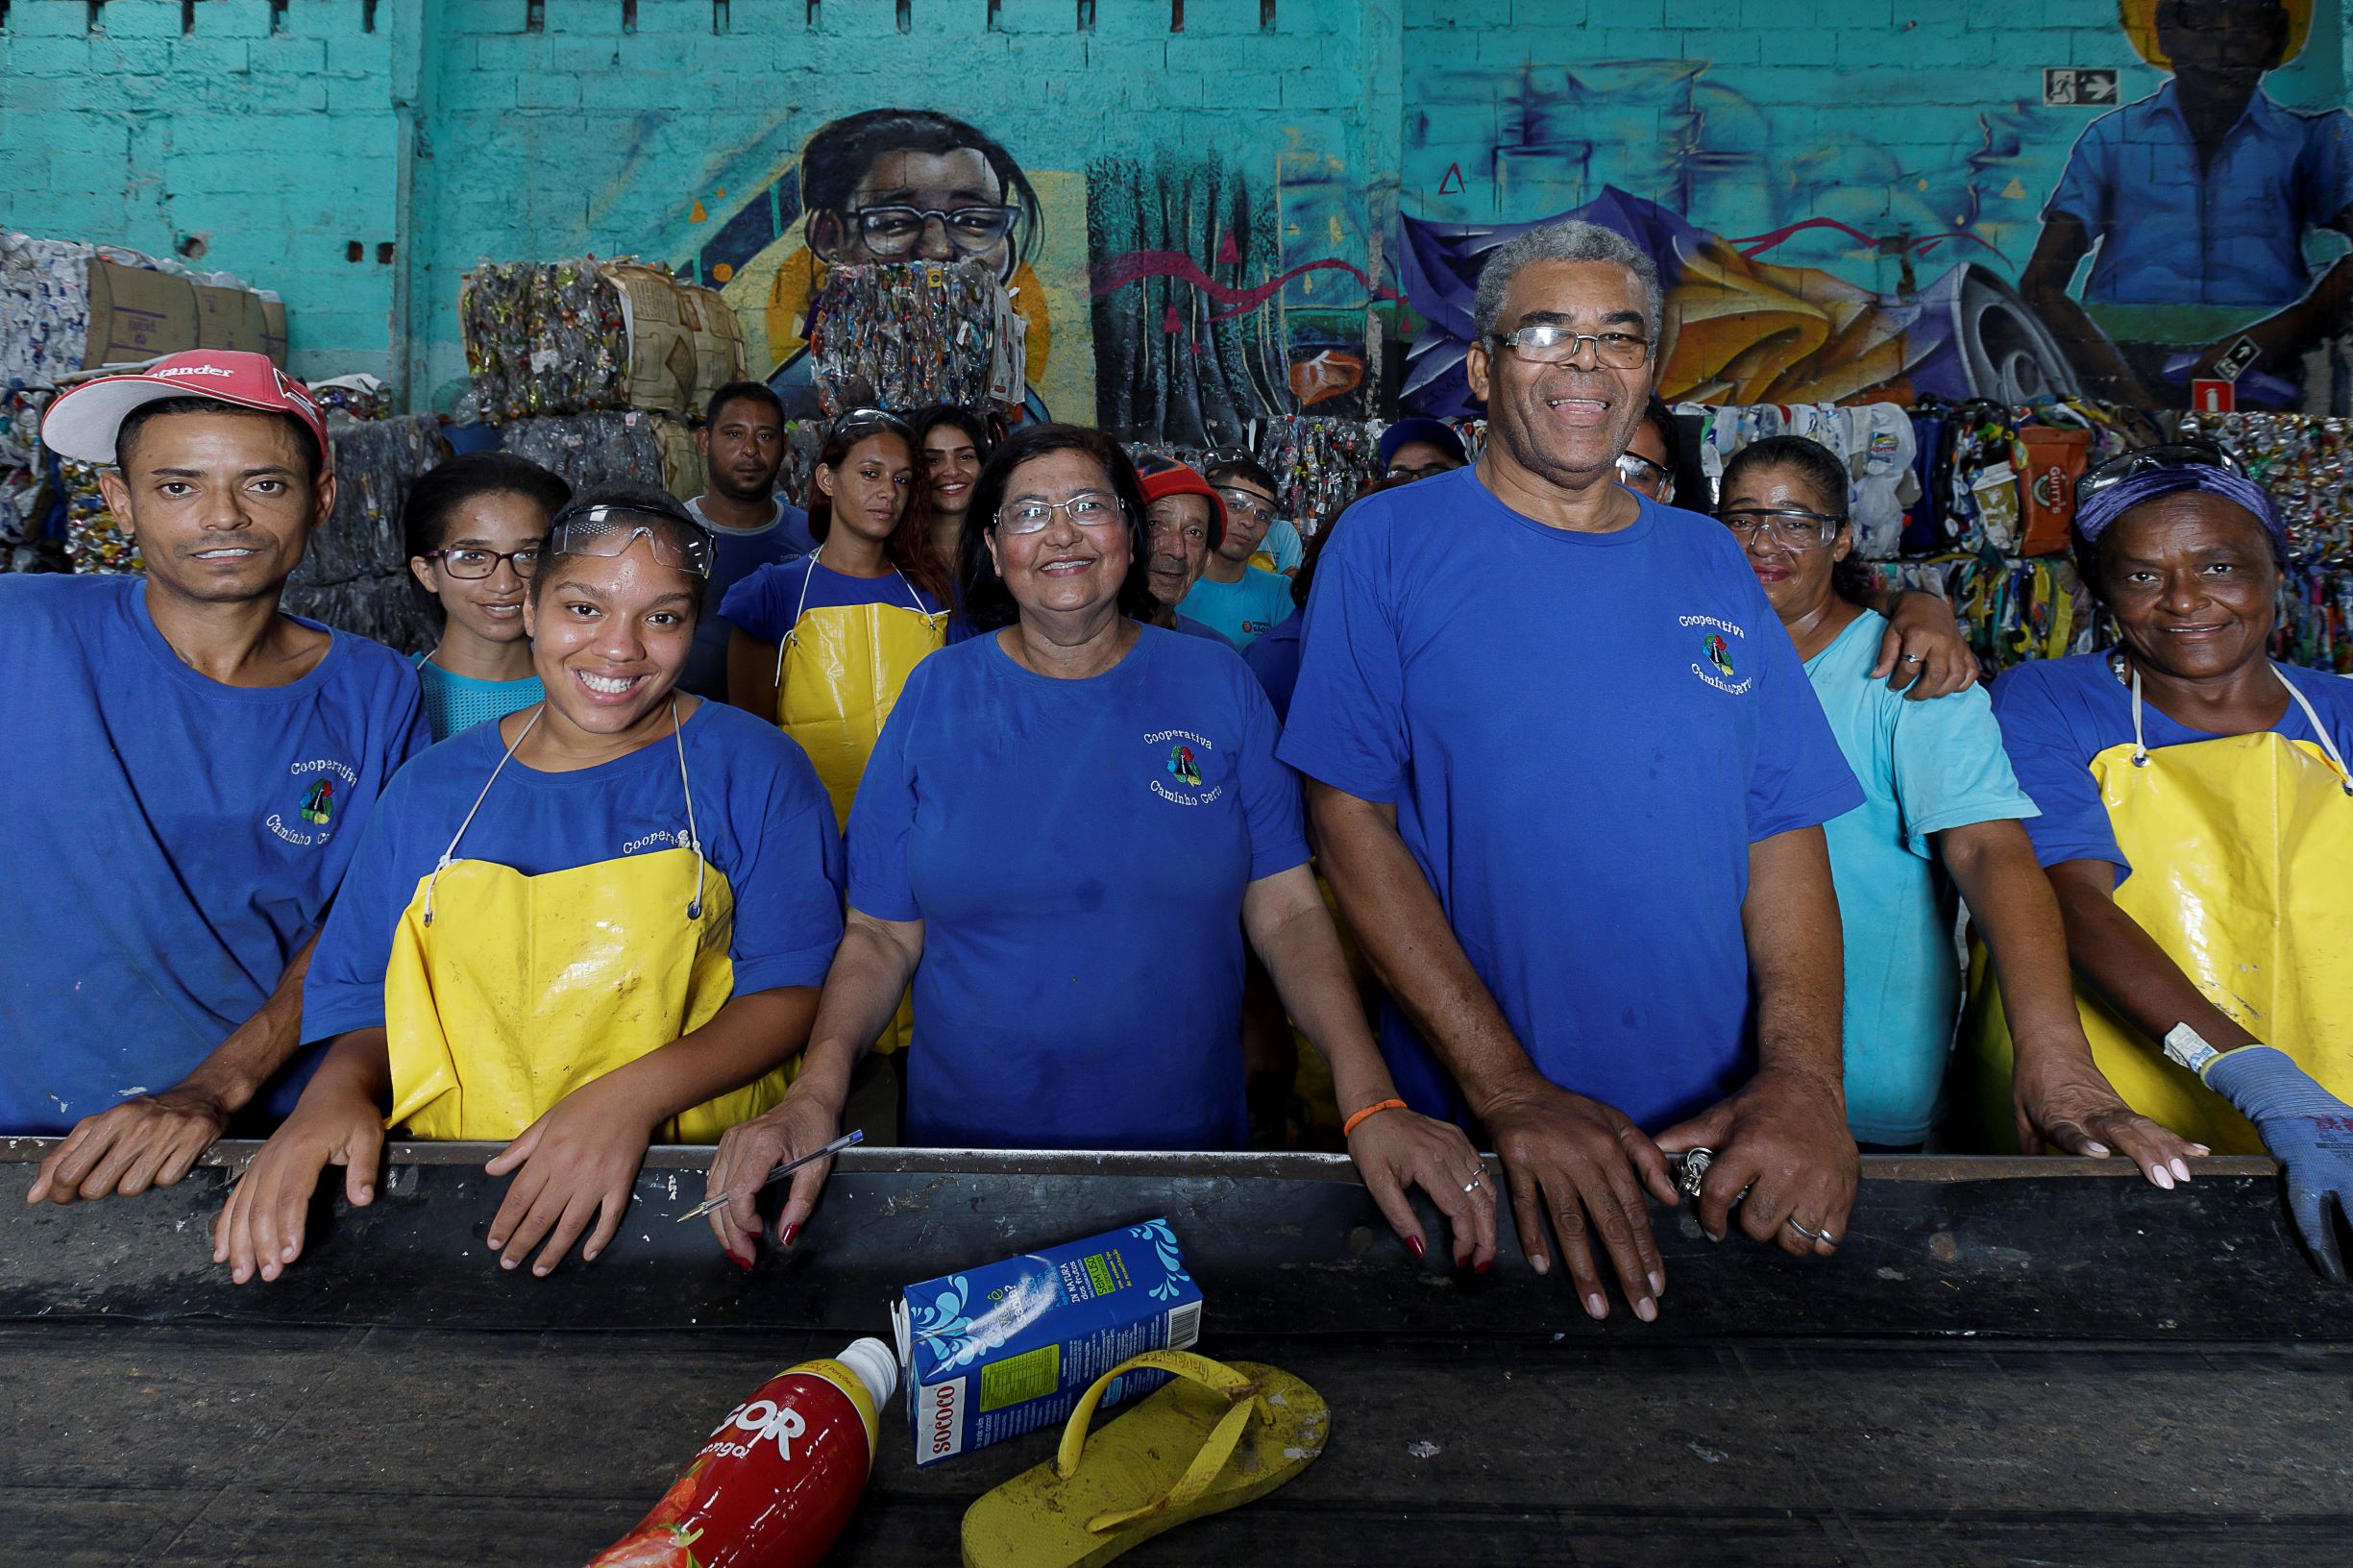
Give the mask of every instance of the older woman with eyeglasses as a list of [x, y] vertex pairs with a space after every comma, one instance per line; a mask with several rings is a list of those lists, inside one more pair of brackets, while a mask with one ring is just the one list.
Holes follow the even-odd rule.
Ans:
[[[802, 1070], [783, 1105], [727, 1137], [711, 1175], [710, 1193], [750, 1188], [778, 1160], [812, 1153], [837, 1135], [854, 1064], [912, 979], [916, 1017], [904, 1131], [911, 1143], [949, 1147], [1215, 1150], [1243, 1147], [1247, 1132], [1239, 1019], [1245, 936], [1272, 972], [1290, 1015], [1331, 1061], [1357, 1167], [1396, 1230], [1417, 1253], [1424, 1245], [1405, 1190], [1419, 1184], [1454, 1222], [1456, 1262], [1483, 1265], [1492, 1255], [1495, 1204], [1471, 1145], [1458, 1130], [1406, 1110], [1373, 1043], [1309, 864], [1298, 778], [1273, 757], [1277, 722], [1255, 679], [1231, 650], [1148, 624], [1157, 608], [1143, 574], [1146, 504], [1128, 456], [1101, 432], [1050, 424], [1019, 429], [994, 452], [976, 484], [963, 555], [964, 601], [976, 635], [917, 668], [877, 746], [848, 826], [849, 916]], [[712, 1213], [715, 1231], [732, 1253], [752, 1245], [761, 1227], [748, 1195]], [[777, 1227], [786, 1245], [811, 1212], [828, 1167], [818, 1163], [797, 1179]]]
[[1860, 1146], [1884, 1152], [1921, 1148], [1938, 1123], [1941, 1093], [1962, 993], [1948, 888], [1954, 884], [1986, 940], [2041, 1071], [2021, 1079], [2019, 1123], [2021, 1139], [2092, 1156], [2120, 1149], [2162, 1187], [2186, 1177], [2187, 1143], [2130, 1110], [2096, 1073], [2076, 1017], [2058, 911], [2022, 822], [2037, 813], [2013, 774], [1986, 694], [1975, 688], [1935, 701], [1908, 702], [1872, 675], [1886, 621], [1864, 604], [1869, 579], [1854, 557], [1845, 468], [1829, 451], [1807, 439], [1781, 435], [1745, 447], [1726, 464], [1717, 516], [1744, 546], [1748, 562], [1794, 643], [1865, 801], [1824, 827], [1845, 936], [1845, 1076], [1849, 1124]]
[[[2344, 1277], [2327, 1205], [2353, 1192], [2353, 686], [2335, 674], [2276, 665], [2269, 656], [2288, 534], [2277, 504], [2224, 448], [2198, 442], [2127, 452], [2080, 480], [2072, 532], [2083, 577], [2115, 618], [2120, 641], [2110, 650], [2017, 666], [1998, 682], [1993, 700], [2012, 764], [2043, 811], [2027, 831], [2056, 896], [2079, 983], [2076, 999], [2095, 1067], [2071, 1066], [2158, 1121], [2228, 1154], [2267, 1151], [2285, 1163], [2293, 1216], [2325, 1271]], [[2025, 1007], [2004, 968], [1998, 995], [1973, 998], [1970, 1078], [1990, 1112], [2012, 1066], [2021, 1086], [2052, 1070], [2021, 1017]]]

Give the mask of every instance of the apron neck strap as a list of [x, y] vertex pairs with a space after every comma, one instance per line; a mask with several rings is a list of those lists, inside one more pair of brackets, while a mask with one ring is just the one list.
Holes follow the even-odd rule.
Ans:
[[485, 799], [496, 779], [547, 710], [544, 699], [534, 709], [513, 743], [509, 745], [488, 777], [429, 877], [423, 910], [423, 922], [429, 927], [433, 919], [433, 895], [439, 873], [453, 863], [457, 845]]
[[[809, 554], [810, 570], [804, 574], [793, 620], [784, 636], [778, 642], [772, 684], [781, 688], [787, 648], [797, 644], [799, 620], [805, 611], [810, 583], [818, 567], [821, 565], [821, 544]], [[923, 621], [927, 631], [935, 629], [940, 614], [925, 607], [921, 597], [896, 563], [893, 561], [892, 566], [908, 597], [912, 608]]]
[[[439, 873], [453, 864], [458, 845], [487, 796], [494, 782], [546, 711], [544, 700], [499, 760], [428, 879], [422, 917], [425, 925], [432, 924], [434, 893]], [[669, 706], [674, 747], [679, 770], [687, 821], [687, 845], [696, 853], [698, 865], [695, 895], [687, 910], [688, 919], [699, 919], [702, 912], [707, 862], [703, 857], [696, 820], [674, 695]]]
[[[2321, 749], [2339, 772], [2341, 788], [2348, 796], [2353, 796], [2353, 772], [2349, 772], [2340, 747], [2310, 700], [2275, 662], [2267, 661], [2294, 706], [2300, 710], [2315, 733]], [[2127, 660], [2130, 670], [2130, 691], [2134, 739], [2133, 764], [2137, 767], [2148, 766], [2148, 754], [2144, 736], [2142, 681], [2138, 668]]]

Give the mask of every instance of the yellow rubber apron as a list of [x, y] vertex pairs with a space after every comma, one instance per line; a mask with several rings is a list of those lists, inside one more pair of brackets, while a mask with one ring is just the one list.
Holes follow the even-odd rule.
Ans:
[[[701, 853], [674, 700], [671, 711], [687, 822], [674, 846], [533, 876], [493, 862], [456, 859], [459, 844], [498, 776], [544, 711], [534, 714], [491, 774], [432, 871], [421, 881], [396, 930], [384, 989], [394, 1104], [386, 1124], [427, 1139], [506, 1139], [518, 1136], [569, 1092], [704, 1025], [732, 997], [732, 893], [724, 875], [708, 867]], [[780, 1099], [791, 1075], [782, 1067], [750, 1085], [690, 1110], [664, 1126], [658, 1142], [713, 1142], [727, 1128], [768, 1110]]]
[[945, 645], [947, 616], [923, 609], [919, 595], [895, 566], [911, 605], [880, 603], [807, 608], [809, 585], [821, 557], [821, 546], [804, 576], [793, 625], [778, 645], [775, 677], [777, 724], [805, 750], [833, 801], [838, 825], [845, 826], [858, 785], [881, 729], [916, 664]]
[[[2134, 740], [2099, 752], [2089, 764], [2130, 873], [2115, 892], [2115, 903], [2149, 934], [2211, 1002], [2259, 1040], [2281, 1049], [2341, 1098], [2353, 1092], [2353, 776], [2308, 698], [2281, 674], [2280, 678], [2321, 742], [2292, 741], [2270, 730], [2148, 749], [2144, 741], [2141, 681], [2136, 670], [2131, 684]], [[2263, 1153], [2253, 1126], [2080, 983], [2078, 1009], [2096, 1062], [2129, 1106], [2219, 1153]], [[2013, 1046], [1983, 945], [1973, 943], [1970, 1008], [1962, 1038], [1964, 1093], [1993, 1147], [2015, 1147], [2010, 1088]]]

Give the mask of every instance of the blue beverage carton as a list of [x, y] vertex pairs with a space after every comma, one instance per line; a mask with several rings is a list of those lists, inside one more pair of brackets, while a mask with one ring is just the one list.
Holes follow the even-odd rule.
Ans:
[[[1119, 1362], [1146, 1349], [1190, 1348], [1198, 1338], [1203, 1301], [1165, 1218], [1157, 1219], [905, 1287], [893, 1312], [919, 1466], [1065, 1421], [1091, 1382]], [[1143, 1370], [1124, 1375], [1105, 1395], [1105, 1407], [1148, 1392], [1167, 1380], [1167, 1373]]]

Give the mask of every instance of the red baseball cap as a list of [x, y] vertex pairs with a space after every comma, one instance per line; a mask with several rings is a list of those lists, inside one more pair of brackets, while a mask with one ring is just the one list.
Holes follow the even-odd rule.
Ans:
[[1212, 514], [1210, 547], [1213, 551], [1219, 546], [1227, 528], [1227, 516], [1222, 499], [1202, 474], [1190, 466], [1174, 464], [1140, 477], [1140, 488], [1146, 503], [1174, 495], [1199, 495], [1209, 502]]
[[280, 371], [264, 354], [222, 350], [200, 350], [164, 356], [143, 369], [85, 382], [61, 394], [48, 408], [39, 431], [42, 444], [69, 458], [95, 464], [115, 463], [117, 435], [124, 418], [140, 406], [168, 399], [200, 397], [244, 408], [293, 415], [309, 430], [325, 466], [331, 453], [321, 415], [307, 387]]

